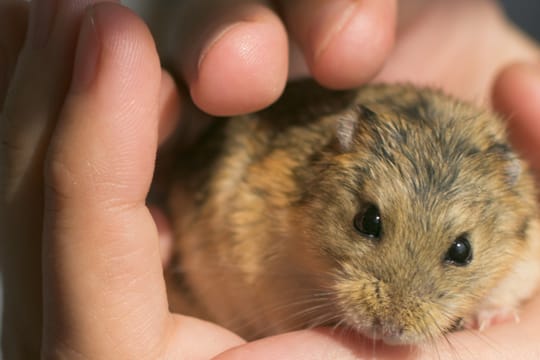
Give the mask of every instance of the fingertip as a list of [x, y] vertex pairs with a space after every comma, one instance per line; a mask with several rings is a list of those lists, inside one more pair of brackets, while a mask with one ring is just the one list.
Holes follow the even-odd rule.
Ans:
[[411, 354], [415, 351], [415, 347], [405, 346], [391, 346], [379, 341], [375, 342], [352, 331], [347, 332], [326, 328], [314, 328], [316, 329], [303, 330], [277, 335], [250, 342], [245, 345], [230, 349], [211, 360], [252, 359], [264, 360], [277, 359], [333, 359], [348, 360], [373, 358], [374, 353], [380, 359], [403, 359], [410, 358]]
[[[152, 170], [157, 146], [159, 99], [161, 72], [158, 56], [151, 36], [143, 21], [130, 10], [118, 4], [105, 2], [91, 6], [82, 21], [77, 46], [72, 81], [52, 137], [48, 155], [49, 162], [64, 164], [81, 178], [80, 184], [94, 187], [93, 182], [103, 182], [108, 184], [123, 183], [123, 192], [112, 186], [104, 186], [101, 191], [89, 192], [86, 196], [95, 204], [113, 196], [120, 201], [144, 203], [152, 177]], [[49, 181], [53, 183], [61, 182], [55, 187], [71, 189], [70, 182], [62, 182], [63, 176], [55, 176], [53, 171]], [[98, 168], [102, 171], [97, 178], [89, 175]], [[80, 159], [86, 155], [92, 168]], [[69, 151], [70, 147], [78, 151]]]
[[287, 39], [284, 28], [276, 19], [269, 17], [263, 21], [251, 22], [241, 22], [232, 25], [219, 36], [201, 56], [196, 75], [188, 80], [192, 99], [199, 108], [213, 115], [226, 116], [255, 111], [267, 106], [276, 100], [283, 91], [287, 77], [288, 56]]
[[341, 31], [323, 48], [313, 57], [311, 65], [313, 76], [322, 84], [328, 87], [340, 89], [354, 87], [369, 81], [379, 72], [392, 48], [394, 40], [395, 10], [393, 1], [378, 1], [374, 3], [366, 1], [363, 7], [359, 6], [353, 10], [351, 17]]
[[322, 85], [335, 89], [355, 87], [362, 84], [373, 78], [382, 67], [393, 46], [395, 33], [397, 5], [395, 0], [377, 0], [355, 1], [344, 0], [331, 2], [319, 1], [315, 5], [314, 1], [282, 2], [283, 10], [288, 27], [303, 51], [308, 65], [312, 74]]
[[246, 342], [237, 335], [228, 330], [210, 322], [192, 317], [174, 314], [172, 318], [172, 323], [176, 328], [173, 332], [174, 336], [169, 341], [175, 345], [167, 355], [166, 358], [177, 359], [181, 359], [185, 358], [188, 353], [190, 359], [214, 359], [215, 356], [229, 349], [242, 345]]
[[506, 67], [500, 72], [495, 81], [492, 94], [493, 104], [496, 110], [507, 117], [509, 134], [512, 142], [519, 152], [528, 159], [533, 167], [536, 171], [540, 171], [540, 155], [537, 150], [540, 142], [540, 64], [515, 63]]
[[[120, 96], [124, 95], [128, 98], [150, 93], [157, 93], [161, 78], [161, 74], [155, 70], [160, 70], [160, 63], [152, 36], [145, 23], [131, 10], [119, 4], [111, 2], [103, 2], [89, 6], [86, 10], [81, 22], [79, 34], [77, 41], [73, 73], [70, 90], [71, 94], [94, 92], [100, 92], [105, 95], [117, 90]], [[138, 68], [139, 72], [134, 73], [132, 68]]]
[[[492, 96], [495, 108], [506, 114], [513, 113], [519, 110], [520, 113], [532, 111], [537, 107], [535, 103], [528, 102], [524, 102], [523, 99], [529, 97], [530, 93], [534, 94], [540, 86], [540, 64], [520, 63], [513, 63], [502, 69], [497, 76], [494, 83]], [[526, 107], [521, 106], [515, 107], [518, 105], [526, 105]], [[527, 105], [533, 105], [531, 108]]]

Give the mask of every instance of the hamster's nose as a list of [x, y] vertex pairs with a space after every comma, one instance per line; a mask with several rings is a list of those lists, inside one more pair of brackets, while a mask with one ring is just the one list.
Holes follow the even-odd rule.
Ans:
[[392, 332], [384, 332], [382, 338], [382, 339], [386, 344], [391, 345], [400, 345], [404, 344], [404, 340], [402, 335], [403, 331], [402, 330], [397, 332], [390, 331]]
[[386, 343], [392, 345], [403, 344], [403, 337], [404, 327], [398, 324], [382, 320], [378, 317], [375, 317], [372, 323], [372, 327], [369, 336], [374, 339], [382, 339]]

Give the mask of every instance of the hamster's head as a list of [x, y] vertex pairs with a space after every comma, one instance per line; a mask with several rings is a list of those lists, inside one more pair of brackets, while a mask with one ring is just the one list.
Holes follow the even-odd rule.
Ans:
[[320, 287], [332, 292], [336, 323], [353, 328], [367, 336], [391, 343], [409, 344], [430, 340], [455, 328], [475, 311], [480, 302], [511, 268], [525, 250], [528, 227], [536, 212], [532, 180], [524, 164], [511, 150], [506, 140], [503, 124], [494, 116], [436, 93], [417, 91], [399, 100], [369, 94], [352, 108], [331, 118], [337, 125], [335, 139], [310, 160], [309, 175], [302, 174], [303, 195], [297, 206], [295, 221], [298, 226], [303, 265], [307, 270], [323, 274]]

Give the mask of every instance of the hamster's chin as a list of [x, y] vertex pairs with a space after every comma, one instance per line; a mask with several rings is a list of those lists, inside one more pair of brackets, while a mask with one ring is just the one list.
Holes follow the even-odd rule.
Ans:
[[356, 331], [360, 334], [366, 338], [377, 341], [381, 341], [388, 345], [394, 346], [411, 345], [416, 345], [420, 343], [425, 340], [419, 336], [396, 331], [392, 331], [391, 329], [386, 329], [382, 326], [376, 325], [378, 326], [362, 327], [356, 327]]

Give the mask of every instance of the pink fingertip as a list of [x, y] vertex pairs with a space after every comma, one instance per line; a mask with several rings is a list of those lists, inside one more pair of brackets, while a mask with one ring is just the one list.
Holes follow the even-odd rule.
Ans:
[[224, 116], [250, 112], [258, 110], [267, 106], [277, 99], [283, 90], [286, 82], [288, 62], [287, 38], [283, 26], [276, 26], [275, 22], [241, 22], [228, 27], [210, 46], [203, 54], [199, 62], [197, 78], [189, 82], [192, 97], [195, 104], [205, 111], [213, 115]]
[[382, 68], [393, 47], [394, 41], [396, 9], [392, 1], [380, 1], [375, 2], [369, 1], [350, 5], [347, 9], [347, 14], [343, 14], [343, 19], [335, 25], [337, 29], [333, 35], [324, 41], [321, 47], [317, 48], [309, 63], [313, 76], [323, 85], [331, 88], [342, 89], [358, 86], [372, 79]]

